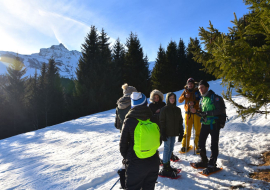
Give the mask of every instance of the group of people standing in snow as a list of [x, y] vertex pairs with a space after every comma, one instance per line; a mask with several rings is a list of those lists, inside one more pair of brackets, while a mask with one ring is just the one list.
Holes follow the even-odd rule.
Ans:
[[[224, 102], [222, 98], [209, 89], [209, 85], [207, 81], [201, 80], [198, 85], [193, 78], [189, 78], [182, 94], [178, 100], [179, 104], [185, 101], [184, 110], [185, 108], [185, 133], [183, 126], [183, 119], [181, 109], [176, 106], [177, 97], [175, 93], [167, 92], [165, 103], [163, 93], [158, 90], [153, 90], [150, 95], [150, 102], [149, 106], [145, 95], [141, 92], [137, 92], [136, 88], [125, 84], [122, 87], [124, 95], [117, 102], [115, 127], [121, 131], [120, 146], [120, 151], [123, 158], [123, 163], [125, 166], [125, 179], [124, 184], [122, 181], [122, 187], [129, 190], [144, 189], [150, 190], [154, 188], [158, 175], [171, 178], [176, 178], [178, 172], [176, 168], [171, 167], [170, 162], [180, 160], [173, 152], [176, 136], [178, 141], [183, 143], [180, 152], [184, 153], [188, 151], [191, 147], [189, 143], [190, 141], [192, 126], [194, 126], [195, 134], [194, 144], [197, 154], [200, 154], [201, 160], [193, 165], [198, 168], [204, 168], [209, 172], [215, 170], [218, 153], [219, 132], [221, 127], [218, 117], [222, 111], [218, 102]], [[211, 135], [211, 156], [209, 162], [206, 154], [205, 144], [209, 134]], [[158, 147], [162, 144], [162, 140], [164, 142], [163, 161], [159, 156]], [[159, 171], [159, 165], [163, 165], [163, 168]]]

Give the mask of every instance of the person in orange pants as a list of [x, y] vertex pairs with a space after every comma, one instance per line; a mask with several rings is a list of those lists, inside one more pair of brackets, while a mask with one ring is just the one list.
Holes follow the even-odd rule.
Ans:
[[199, 110], [199, 102], [201, 97], [194, 79], [190, 77], [187, 81], [187, 85], [184, 87], [185, 89], [181, 96], [179, 98], [178, 102], [181, 103], [185, 100], [185, 106], [184, 104], [185, 112], [185, 132], [183, 137], [182, 144], [181, 152], [186, 152], [188, 149], [190, 145], [190, 140], [192, 128], [192, 126], [194, 126], [195, 132], [195, 138], [194, 142], [197, 154], [199, 153], [198, 144], [201, 126], [200, 121], [201, 118], [197, 115], [192, 113], [192, 110], [196, 112], [196, 110]]

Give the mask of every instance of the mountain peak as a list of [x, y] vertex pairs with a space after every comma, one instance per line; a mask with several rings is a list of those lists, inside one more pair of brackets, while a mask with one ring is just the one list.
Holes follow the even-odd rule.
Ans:
[[48, 49], [61, 50], [68, 51], [68, 49], [61, 43], [58, 45], [53, 45]]

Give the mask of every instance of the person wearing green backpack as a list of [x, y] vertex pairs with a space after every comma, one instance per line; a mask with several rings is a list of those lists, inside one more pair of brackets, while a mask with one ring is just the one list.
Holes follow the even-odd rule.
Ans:
[[147, 101], [146, 97], [143, 93], [139, 92], [133, 92], [130, 97], [131, 97], [131, 109], [127, 114], [124, 121], [120, 141], [120, 152], [123, 158], [126, 168], [125, 190], [135, 190], [139, 189], [148, 190], [154, 190], [156, 181], [158, 177], [159, 165], [159, 156], [158, 149], [161, 143], [160, 130], [156, 119], [153, 115], [150, 108], [147, 105]]

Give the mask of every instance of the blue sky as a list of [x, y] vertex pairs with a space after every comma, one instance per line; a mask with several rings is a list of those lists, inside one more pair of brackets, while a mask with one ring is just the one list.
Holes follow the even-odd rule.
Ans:
[[80, 51], [81, 44], [84, 42], [84, 38], [89, 31], [91, 25], [95, 25], [100, 31], [103, 27], [105, 31], [111, 38], [112, 43], [119, 37], [123, 44], [131, 32], [136, 33], [139, 38], [145, 54], [147, 54], [150, 62], [155, 60], [160, 43], [165, 49], [171, 39], [178, 43], [180, 38], [184, 39], [185, 44], [187, 45], [190, 37], [198, 37], [198, 31], [199, 27], [209, 27], [209, 19], [214, 26], [222, 32], [228, 32], [228, 27], [232, 25], [230, 21], [234, 19], [234, 11], [239, 18], [248, 11], [247, 6], [240, 0], [173, 0], [169, 1], [151, 0], [106, 0], [89, 0], [85, 1], [79, 0], [72, 1], [64, 0], [0, 0], [0, 51], [11, 51], [25, 54], [38, 53], [40, 48], [46, 48], [57, 44], [62, 43], [70, 50], [76, 50]]

